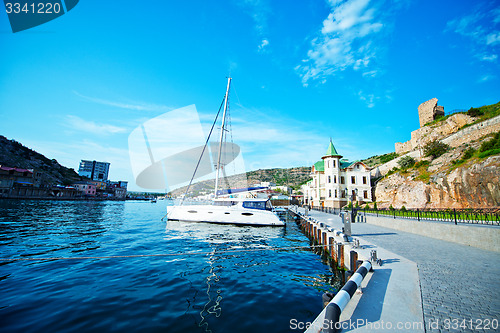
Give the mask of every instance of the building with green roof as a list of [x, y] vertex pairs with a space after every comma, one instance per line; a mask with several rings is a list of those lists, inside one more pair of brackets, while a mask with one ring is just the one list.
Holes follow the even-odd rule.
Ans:
[[351, 200], [359, 203], [372, 202], [372, 190], [370, 174], [371, 168], [360, 161], [355, 161], [351, 162], [345, 159], [339, 154], [331, 139], [324, 156], [311, 167], [311, 174], [312, 180], [302, 186], [302, 190], [304, 194], [304, 204], [316, 207], [325, 207], [340, 208], [346, 205]]

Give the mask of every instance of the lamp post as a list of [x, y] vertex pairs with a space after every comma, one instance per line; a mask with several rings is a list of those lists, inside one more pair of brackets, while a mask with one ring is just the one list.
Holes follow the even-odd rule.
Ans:
[[351, 219], [352, 223], [354, 223], [356, 215], [357, 215], [357, 209], [355, 209], [354, 203], [354, 199], [357, 198], [358, 190], [356, 187], [355, 189], [351, 196], [351, 206], [352, 204], [351, 213]]

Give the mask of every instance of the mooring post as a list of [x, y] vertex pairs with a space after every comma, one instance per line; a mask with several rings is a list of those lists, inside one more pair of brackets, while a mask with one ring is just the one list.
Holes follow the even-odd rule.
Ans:
[[356, 251], [352, 250], [350, 252], [350, 270], [354, 272], [356, 269], [356, 263], [358, 259], [358, 253]]
[[454, 215], [454, 219], [455, 225], [457, 225], [457, 221], [456, 210], [455, 208], [453, 209]]
[[330, 256], [334, 259], [335, 259], [334, 254], [334, 239], [333, 237], [329, 237], [329, 248]]
[[324, 250], [326, 251], [328, 250], [327, 235], [327, 231], [323, 231], [323, 238]]
[[338, 254], [337, 262], [339, 267], [342, 268], [344, 267], [344, 247], [342, 243], [338, 243], [337, 246], [337, 256]]

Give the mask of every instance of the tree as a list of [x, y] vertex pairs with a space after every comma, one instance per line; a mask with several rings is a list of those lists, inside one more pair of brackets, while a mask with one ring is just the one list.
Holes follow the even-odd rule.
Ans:
[[438, 140], [437, 140], [429, 142], [425, 145], [423, 149], [424, 151], [424, 156], [427, 157], [431, 156], [433, 159], [438, 157], [442, 155], [450, 149], [449, 145]]
[[398, 164], [401, 168], [406, 169], [410, 168], [414, 166], [416, 162], [415, 159], [410, 156], [403, 156], [398, 162]]

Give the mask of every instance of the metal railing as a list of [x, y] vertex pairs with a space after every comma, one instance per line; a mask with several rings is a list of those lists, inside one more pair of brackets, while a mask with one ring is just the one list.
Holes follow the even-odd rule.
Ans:
[[[419, 220], [425, 220], [449, 222], [456, 224], [461, 223], [495, 225], [500, 225], [500, 208], [487, 208], [465, 209], [408, 209], [404, 210], [388, 209], [377, 209], [355, 208], [358, 214], [372, 214], [378, 216], [389, 216], [395, 218], [402, 218]], [[327, 207], [319, 207], [311, 207], [311, 209], [327, 213], [335, 214], [339, 214], [342, 209]]]

